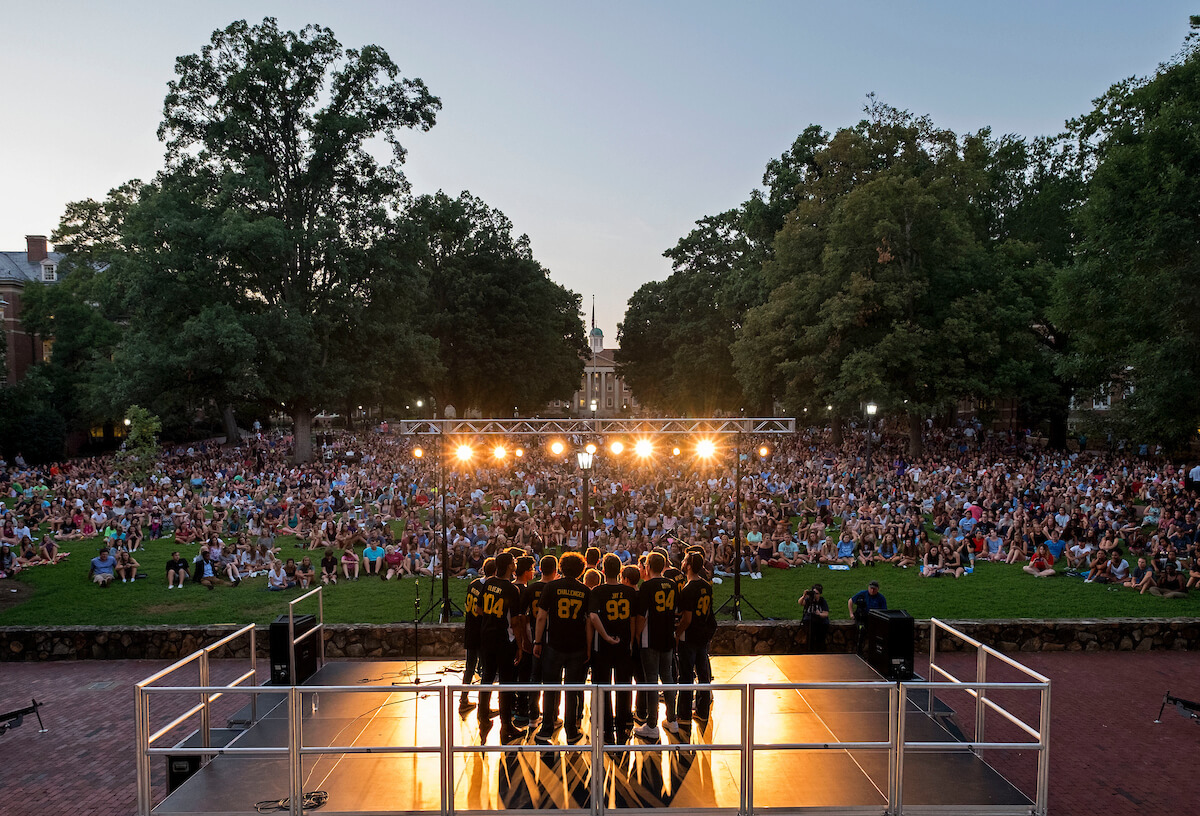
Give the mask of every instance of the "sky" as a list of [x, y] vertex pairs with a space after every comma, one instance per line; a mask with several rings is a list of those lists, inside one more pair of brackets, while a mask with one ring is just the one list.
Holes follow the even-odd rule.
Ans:
[[1184, 2], [822, 2], [467, 2], [304, 2], [236, 2], [0, 0], [0, 251], [23, 250], [25, 234], [51, 234], [69, 201], [100, 197], [131, 178], [151, 179], [163, 164], [156, 132], [175, 57], [196, 52], [231, 21], [275, 16], [286, 29], [316, 23], [331, 28], [344, 46], [382, 45], [407, 77], [421, 77], [444, 105], [434, 129], [401, 137], [410, 154], [404, 169], [415, 193], [469, 191], [508, 216], [553, 279], [583, 296], [587, 322], [594, 295], [597, 324], [613, 348], [628, 299], [639, 286], [672, 273], [663, 255], [703, 217], [735, 207], [762, 185], [763, 169], [810, 123], [832, 131], [860, 120], [867, 93], [961, 133], [984, 128], [1031, 137], [1057, 133], [1115, 81], [1149, 73], [1180, 50], [1192, 10]]

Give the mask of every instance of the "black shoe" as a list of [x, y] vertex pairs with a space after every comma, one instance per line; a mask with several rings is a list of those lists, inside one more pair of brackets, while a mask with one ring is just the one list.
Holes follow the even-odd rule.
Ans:
[[545, 735], [539, 732], [534, 737], [534, 743], [538, 745], [550, 745], [551, 741], [552, 735]]
[[523, 742], [528, 732], [517, 728], [502, 725], [500, 730], [499, 737], [502, 744], [511, 744]]
[[475, 708], [477, 704], [464, 695], [461, 699], [459, 706], [459, 713], [464, 714]]
[[566, 734], [566, 740], [568, 744], [575, 745], [583, 742], [585, 735], [581, 733], [576, 733], [572, 734]]

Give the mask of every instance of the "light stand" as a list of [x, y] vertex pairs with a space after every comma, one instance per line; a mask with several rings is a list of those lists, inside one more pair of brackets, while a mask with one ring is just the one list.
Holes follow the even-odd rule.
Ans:
[[[867, 424], [866, 466], [867, 475], [864, 481], [869, 480], [872, 467], [872, 421], [878, 407], [873, 401], [866, 404]], [[863, 491], [865, 495], [865, 484]]]
[[748, 600], [744, 598], [741, 592], [741, 566], [743, 547], [741, 532], [741, 520], [742, 516], [741, 503], [741, 447], [742, 431], [740, 428], [735, 437], [735, 491], [734, 558], [735, 562], [733, 566], [734, 578], [734, 585], [733, 594], [717, 609], [716, 614], [723, 612], [728, 607], [732, 607], [732, 616], [734, 620], [742, 621], [742, 607], [743, 603], [761, 619], [765, 619], [764, 615]]
[[442, 511], [440, 525], [441, 539], [439, 548], [442, 576], [442, 597], [431, 605], [425, 614], [425, 618], [436, 610], [440, 610], [440, 623], [450, 623], [453, 616], [462, 616], [464, 612], [452, 602], [450, 596], [448, 566], [449, 562], [447, 530], [447, 510], [444, 466], [446, 451], [445, 446], [444, 427], [439, 432], [438, 477]]
[[592, 525], [590, 506], [589, 472], [594, 462], [592, 452], [586, 450], [576, 453], [577, 463], [583, 475], [583, 508], [584, 530], [582, 546], [585, 550], [590, 544], [590, 536]]

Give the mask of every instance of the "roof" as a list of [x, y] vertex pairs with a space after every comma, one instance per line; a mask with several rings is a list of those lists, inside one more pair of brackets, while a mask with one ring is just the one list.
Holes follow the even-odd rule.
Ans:
[[[18, 281], [23, 283], [42, 280], [42, 261], [29, 263], [27, 252], [23, 250], [15, 252], [0, 252], [0, 281]], [[65, 256], [62, 252], [50, 252], [45, 260], [57, 266]]]
[[591, 328], [590, 335], [593, 336], [603, 336], [602, 330], [598, 326]]
[[615, 364], [614, 349], [604, 349], [592, 355], [585, 355], [585, 361], [586, 367], [598, 369], [603, 368], [615, 368]]

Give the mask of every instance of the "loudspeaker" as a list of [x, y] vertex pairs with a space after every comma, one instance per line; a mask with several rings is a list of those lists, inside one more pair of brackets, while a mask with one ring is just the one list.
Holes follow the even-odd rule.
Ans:
[[915, 621], [907, 612], [900, 610], [876, 610], [869, 612], [866, 623], [866, 648], [868, 664], [887, 680], [906, 681], [913, 677], [915, 648]]
[[[271, 676], [271, 685], [290, 685], [291, 654], [288, 634], [288, 615], [282, 615], [270, 624], [269, 633]], [[313, 675], [317, 669], [318, 644], [315, 636], [310, 636], [295, 647], [296, 669], [296, 683], [300, 684]], [[316, 627], [315, 615], [299, 615], [294, 618], [294, 631], [296, 638]]]
[[201, 757], [197, 755], [167, 755], [167, 792], [172, 793], [192, 776], [198, 772], [201, 766]]

